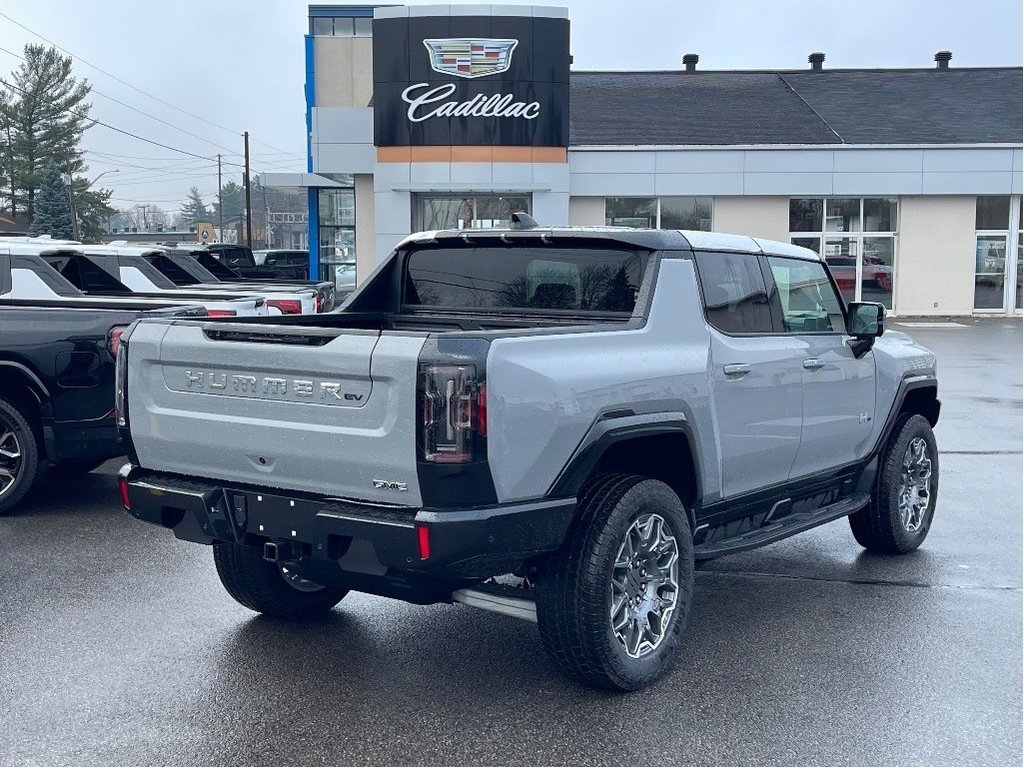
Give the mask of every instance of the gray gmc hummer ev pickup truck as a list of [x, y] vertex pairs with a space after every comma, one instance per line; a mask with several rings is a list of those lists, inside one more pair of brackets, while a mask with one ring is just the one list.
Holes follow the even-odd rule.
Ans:
[[658, 678], [678, 648], [692, 598], [694, 563], [767, 544], [845, 516], [859, 545], [875, 552], [906, 553], [921, 545], [933, 520], [939, 461], [932, 429], [939, 416], [935, 356], [901, 333], [884, 331], [881, 305], [844, 302], [819, 255], [788, 244], [716, 233], [619, 229], [541, 228], [518, 213], [510, 230], [425, 232], [405, 239], [337, 313], [231, 321], [142, 319], [120, 338], [116, 404], [131, 462], [120, 473], [122, 502], [134, 517], [171, 529], [180, 539], [212, 545], [216, 568], [229, 595], [249, 609], [275, 616], [302, 617], [330, 611], [351, 589], [423, 604], [456, 601], [535, 620], [545, 649], [565, 672], [591, 685], [634, 690]]

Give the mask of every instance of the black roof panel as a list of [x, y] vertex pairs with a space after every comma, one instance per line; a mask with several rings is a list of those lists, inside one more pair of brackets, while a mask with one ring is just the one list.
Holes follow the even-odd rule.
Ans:
[[570, 145], [689, 145], [1003, 143], [1022, 142], [1022, 68], [947, 69], [914, 69], [755, 71], [572, 72], [570, 83]]

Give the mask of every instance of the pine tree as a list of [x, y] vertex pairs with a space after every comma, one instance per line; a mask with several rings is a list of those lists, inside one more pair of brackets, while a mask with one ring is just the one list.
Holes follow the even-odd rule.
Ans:
[[190, 190], [186, 201], [182, 205], [180, 210], [183, 224], [189, 227], [195, 227], [198, 222], [208, 220], [209, 213], [197, 187], [193, 186]]
[[[223, 201], [223, 221], [228, 222], [242, 215], [245, 207], [245, 196], [244, 187], [232, 181], [230, 181], [221, 187], [220, 197]], [[218, 220], [221, 218], [220, 202], [219, 200], [214, 203], [213, 209], [214, 211], [214, 218]]]
[[74, 206], [80, 226], [80, 236], [82, 241], [86, 243], [99, 243], [106, 230], [106, 226], [110, 217], [116, 214], [116, 210], [109, 205], [109, 201], [112, 195], [112, 190], [90, 188], [88, 180], [84, 177], [76, 176], [73, 182]]
[[70, 239], [73, 235], [72, 218], [69, 199], [63, 176], [55, 165], [51, 164], [47, 168], [42, 177], [31, 226], [31, 234], [36, 235], [49, 235], [55, 238]]
[[26, 212], [34, 222], [36, 197], [48, 166], [54, 164], [64, 171], [80, 174], [85, 168], [78, 147], [84, 131], [90, 126], [88, 112], [91, 106], [85, 101], [92, 87], [86, 82], [77, 80], [72, 74], [72, 59], [51, 47], [29, 44], [24, 47], [24, 61], [10, 76], [11, 83], [0, 100], [0, 127], [5, 145], [9, 189], [5, 190], [17, 203], [17, 208]]

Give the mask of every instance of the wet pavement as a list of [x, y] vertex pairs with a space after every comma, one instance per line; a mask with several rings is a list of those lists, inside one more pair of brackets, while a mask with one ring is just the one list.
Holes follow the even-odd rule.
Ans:
[[957, 321], [958, 328], [890, 326], [908, 332], [938, 353], [943, 416], [937, 432], [941, 455], [940, 501], [930, 535], [921, 551], [898, 559], [865, 555], [842, 520], [769, 547], [715, 562], [697, 574], [695, 603], [680, 661], [671, 674], [644, 693], [616, 695], [588, 690], [562, 678], [543, 654], [534, 625], [461, 606], [418, 607], [364, 595], [350, 595], [324, 620], [302, 625], [260, 618], [233, 602], [218, 584], [209, 550], [128, 518], [118, 505], [113, 462], [82, 480], [54, 486], [0, 524], [0, 764], [737, 764], [1022, 764], [1022, 676], [1021, 321]]

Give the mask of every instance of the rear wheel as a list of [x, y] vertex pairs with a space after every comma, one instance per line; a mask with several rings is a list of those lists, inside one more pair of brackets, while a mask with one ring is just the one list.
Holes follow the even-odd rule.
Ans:
[[39, 440], [19, 402], [0, 395], [0, 514], [13, 509], [44, 476], [41, 460], [42, 452]]
[[580, 512], [561, 551], [554, 556], [536, 586], [539, 633], [547, 653], [567, 674], [587, 684], [610, 689], [635, 690], [650, 684], [664, 673], [674, 657], [690, 607], [693, 584], [693, 556], [692, 535], [686, 511], [677, 495], [665, 483], [637, 476], [608, 475], [591, 484], [580, 499]]
[[917, 549], [926, 538], [934, 515], [938, 489], [938, 452], [933, 432], [927, 419], [919, 415], [908, 415], [898, 423], [880, 456], [878, 474], [869, 505], [849, 518], [851, 529], [857, 541], [869, 551], [890, 554], [904, 554]]
[[251, 610], [271, 616], [286, 618], [309, 618], [327, 613], [348, 593], [347, 589], [335, 586], [325, 586], [306, 579], [295, 570], [294, 564], [269, 562], [263, 559], [261, 548], [230, 543], [215, 543], [213, 547], [215, 564], [221, 581], [228, 593], [238, 602]]

